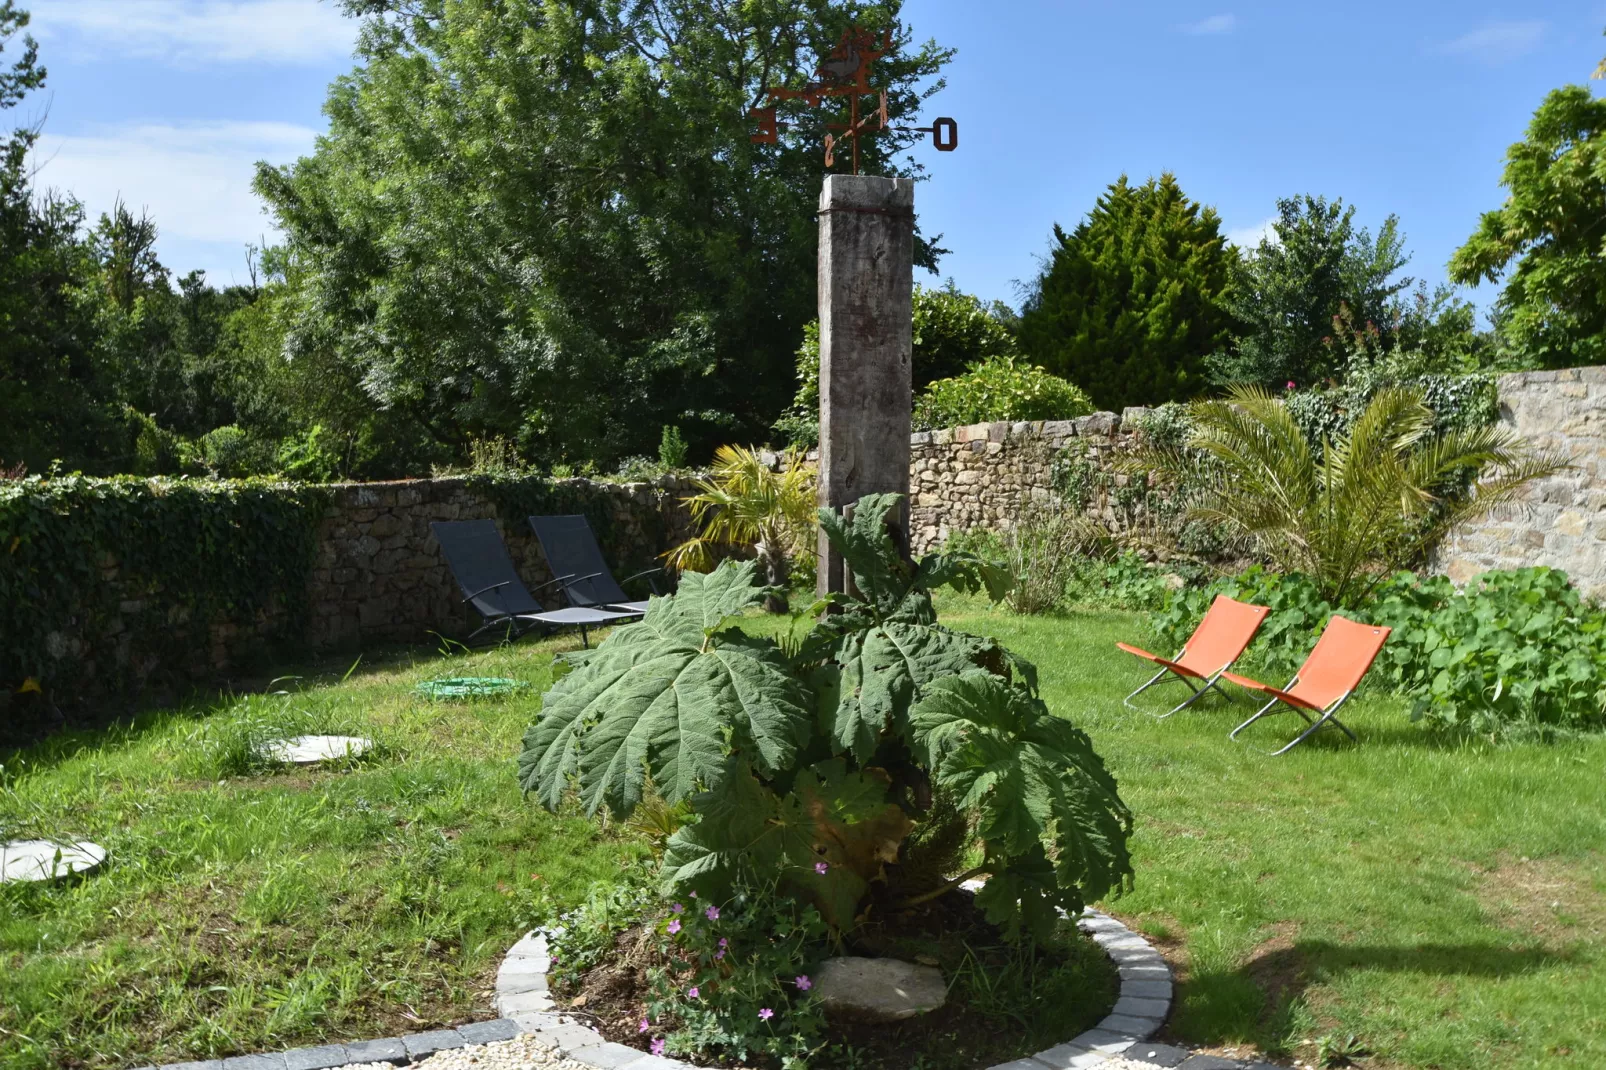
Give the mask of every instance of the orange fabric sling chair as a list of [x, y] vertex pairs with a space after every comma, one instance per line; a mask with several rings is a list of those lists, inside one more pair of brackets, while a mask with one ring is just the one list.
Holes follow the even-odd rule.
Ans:
[[1337, 712], [1365, 676], [1390, 633], [1390, 628], [1359, 623], [1334, 615], [1329, 621], [1313, 650], [1298, 672], [1285, 688], [1280, 689], [1228, 672], [1224, 674], [1227, 679], [1240, 686], [1273, 696], [1264, 707], [1230, 733], [1230, 739], [1282, 703], [1304, 718], [1309, 726], [1291, 742], [1273, 753], [1279, 755], [1293, 748], [1330, 721], [1355, 741], [1357, 735], [1335, 717]]
[[1160, 717], [1169, 717], [1203, 696], [1211, 688], [1228, 697], [1219, 687], [1219, 679], [1245, 650], [1269, 612], [1268, 607], [1243, 603], [1224, 595], [1218, 595], [1181, 651], [1171, 660], [1124, 643], [1116, 643], [1119, 649], [1162, 666], [1158, 673], [1122, 701], [1130, 708], [1139, 709], [1130, 701], [1148, 688], [1161, 682], [1169, 675], [1183, 682], [1194, 692], [1190, 697]]

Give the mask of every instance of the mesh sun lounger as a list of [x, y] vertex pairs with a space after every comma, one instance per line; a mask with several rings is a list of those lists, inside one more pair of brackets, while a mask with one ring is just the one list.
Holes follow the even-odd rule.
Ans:
[[1391, 631], [1388, 627], [1363, 624], [1335, 615], [1329, 621], [1315, 647], [1298, 672], [1285, 688], [1280, 689], [1228, 672], [1225, 678], [1240, 686], [1271, 695], [1271, 700], [1230, 734], [1231, 739], [1281, 703], [1300, 715], [1309, 725], [1297, 738], [1273, 753], [1280, 755], [1295, 747], [1330, 721], [1355, 741], [1357, 735], [1335, 717], [1337, 712], [1365, 676]]
[[[579, 627], [584, 645], [589, 646], [588, 629], [637, 618], [640, 614], [603, 608], [573, 606], [547, 611], [534, 598], [520, 578], [492, 519], [481, 520], [432, 522], [431, 528], [464, 595], [463, 602], [473, 605], [486, 622], [468, 637], [470, 641], [484, 632], [497, 627], [505, 628], [513, 639], [536, 627]], [[563, 582], [561, 576], [537, 590]]]
[[1160, 717], [1168, 717], [1186, 707], [1212, 689], [1228, 698], [1220, 688], [1219, 679], [1244, 651], [1269, 612], [1268, 607], [1243, 603], [1224, 595], [1218, 595], [1181, 651], [1171, 660], [1124, 643], [1116, 643], [1121, 650], [1161, 666], [1161, 670], [1122, 701], [1130, 708], [1139, 709], [1130, 701], [1148, 688], [1164, 681], [1168, 675], [1182, 681], [1194, 693]]
[[[528, 520], [540, 543], [553, 574], [559, 577], [565, 594], [572, 606], [621, 610], [640, 615], [645, 614], [649, 603], [645, 600], [632, 601], [612, 575], [585, 515], [562, 516], [530, 516]], [[624, 583], [661, 573], [662, 568], [651, 568], [627, 577]], [[653, 583], [653, 593], [659, 593]]]

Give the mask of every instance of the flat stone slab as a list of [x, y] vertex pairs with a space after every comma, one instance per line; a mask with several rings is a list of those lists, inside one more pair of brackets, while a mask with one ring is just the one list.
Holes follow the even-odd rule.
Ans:
[[332, 735], [305, 735], [269, 744], [263, 748], [263, 757], [285, 764], [308, 765], [359, 757], [373, 748], [372, 740], [360, 737]]
[[826, 1014], [863, 1021], [886, 1022], [904, 1020], [940, 1007], [946, 1002], [947, 986], [939, 969], [888, 958], [850, 957], [828, 959], [814, 973], [813, 990]]
[[0, 883], [53, 880], [91, 871], [101, 865], [106, 859], [106, 851], [95, 843], [88, 841], [19, 840], [0, 843]]

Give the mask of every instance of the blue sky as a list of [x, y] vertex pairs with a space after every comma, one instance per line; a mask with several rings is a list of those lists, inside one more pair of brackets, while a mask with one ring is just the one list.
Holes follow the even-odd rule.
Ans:
[[[1452, 251], [1503, 196], [1498, 184], [1503, 154], [1551, 87], [1585, 81], [1606, 49], [1606, 0], [1536, 0], [1475, 3], [1420, 0], [1312, 3], [907, 0], [905, 14], [918, 33], [960, 49], [930, 113], [959, 120], [960, 148], [950, 155], [920, 150], [932, 176], [916, 194], [924, 228], [953, 250], [943, 268], [963, 289], [1012, 302], [1047, 250], [1051, 224], [1073, 225], [1122, 171], [1138, 180], [1171, 169], [1191, 196], [1217, 207], [1230, 234], [1252, 242], [1283, 196], [1307, 192], [1343, 197], [1369, 226], [1396, 212], [1414, 258], [1409, 272], [1437, 282]], [[159, 252], [175, 271], [204, 267], [215, 284], [244, 280], [244, 244], [272, 234], [248, 186], [255, 159], [287, 162], [312, 147], [328, 81], [348, 69], [355, 28], [328, 0], [26, 0], [50, 75], [48, 89], [22, 106], [23, 120], [45, 119], [39, 182], [73, 190], [97, 213], [117, 197], [150, 209], [163, 233]], [[1494, 292], [1486, 286], [1472, 296], [1485, 305]]]

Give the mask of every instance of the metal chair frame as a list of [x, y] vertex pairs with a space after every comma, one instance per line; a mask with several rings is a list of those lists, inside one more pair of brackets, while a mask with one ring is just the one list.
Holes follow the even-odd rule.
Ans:
[[[1308, 722], [1308, 727], [1296, 738], [1278, 750], [1269, 753], [1273, 756], [1281, 755], [1308, 738], [1329, 722], [1341, 729], [1353, 741], [1359, 742], [1356, 734], [1336, 716], [1338, 710], [1354, 692], [1352, 688], [1344, 692], [1325, 708], [1317, 711], [1322, 715], [1313, 719], [1310, 712], [1295, 703], [1289, 702], [1280, 695], [1275, 695], [1252, 716], [1229, 733], [1229, 739], [1235, 740], [1240, 732], [1267, 714], [1280, 702]], [[1281, 691], [1288, 692], [1300, 680], [1297, 673]]]
[[[1234, 701], [1233, 696], [1218, 685], [1221, 677], [1230, 667], [1230, 663], [1208, 677], [1198, 677], [1203, 683], [1197, 686], [1190, 677], [1167, 666], [1163, 668], [1146, 682], [1123, 699], [1123, 705], [1138, 712], [1144, 713], [1158, 720], [1166, 719], [1197, 701], [1212, 689], [1229, 701]], [[1165, 713], [1155, 714], [1133, 704], [1131, 700], [1149, 688], [1165, 681], [1168, 676], [1188, 685], [1192, 693], [1189, 697]], [[1176, 656], [1183, 657], [1185, 649]]]

